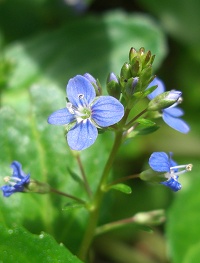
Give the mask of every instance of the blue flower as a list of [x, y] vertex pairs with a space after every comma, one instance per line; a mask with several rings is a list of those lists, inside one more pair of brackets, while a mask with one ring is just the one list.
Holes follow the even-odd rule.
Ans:
[[[172, 128], [182, 133], [188, 133], [190, 129], [187, 123], [180, 118], [184, 114], [183, 110], [177, 107], [176, 107], [178, 103], [175, 103], [175, 104], [169, 107], [162, 110], [162, 117], [165, 123], [166, 123]], [[160, 79], [156, 78], [149, 84], [150, 85], [146, 88], [149, 88], [153, 86], [158, 85], [158, 87], [150, 94], [147, 97], [151, 100], [161, 93], [165, 92], [165, 88], [164, 84]]]
[[95, 141], [97, 137], [98, 133], [97, 128], [104, 128], [112, 125], [120, 121], [124, 114], [124, 108], [122, 104], [116, 99], [111, 96], [100, 96], [96, 97], [95, 89], [89, 80], [81, 75], [78, 75], [73, 78], [69, 80], [66, 90], [68, 101], [66, 107], [62, 109], [58, 110], [50, 115], [48, 119], [48, 124], [61, 125], [70, 124], [70, 128], [67, 134], [67, 140], [69, 145], [71, 149], [76, 150], [83, 150], [91, 146]]
[[[171, 152], [168, 156], [165, 152], [153, 152], [149, 159], [149, 164], [152, 169], [157, 172], [164, 173], [165, 178], [168, 180], [160, 183], [170, 188], [175, 192], [181, 189], [181, 185], [178, 181], [179, 175], [188, 171], [191, 171], [192, 167], [192, 165], [191, 164], [183, 165], [177, 165], [177, 163], [170, 157], [172, 157], [172, 153]], [[180, 171], [178, 170], [183, 169]]]
[[3, 192], [3, 194], [5, 197], [9, 197], [11, 195], [16, 192], [23, 192], [25, 187], [30, 181], [30, 177], [29, 173], [27, 176], [22, 170], [22, 166], [19, 162], [15, 161], [13, 161], [11, 165], [12, 170], [13, 168], [13, 173], [11, 177], [5, 177], [4, 180], [9, 184], [1, 187], [0, 188]]

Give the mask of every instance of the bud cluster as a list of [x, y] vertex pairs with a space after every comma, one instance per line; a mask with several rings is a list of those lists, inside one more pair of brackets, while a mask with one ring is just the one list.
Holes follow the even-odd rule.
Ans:
[[145, 90], [154, 78], [152, 74], [152, 64], [154, 60], [155, 56], [151, 54], [151, 50], [146, 52], [144, 48], [140, 48], [138, 52], [135, 48], [131, 48], [129, 54], [129, 62], [124, 63], [121, 69], [120, 73], [120, 77], [118, 78], [112, 73], [108, 76], [107, 83], [107, 90], [109, 94], [119, 99], [121, 93], [126, 102], [126, 105], [131, 109], [134, 103], [138, 98], [142, 98], [147, 95], [145, 95]]

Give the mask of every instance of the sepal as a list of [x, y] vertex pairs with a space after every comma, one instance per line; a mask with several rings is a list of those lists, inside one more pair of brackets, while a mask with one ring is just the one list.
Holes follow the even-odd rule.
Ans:
[[180, 91], [176, 91], [172, 90], [172, 91], [165, 92], [157, 96], [149, 102], [147, 110], [148, 109], [150, 111], [156, 111], [161, 110], [167, 108], [168, 108], [178, 102], [178, 100], [180, 100], [182, 93]]
[[117, 99], [121, 98], [120, 97], [121, 92], [121, 88], [119, 84], [119, 82], [115, 74], [114, 73], [110, 73], [108, 76], [107, 81], [107, 86], [106, 86], [108, 94], [116, 98]]
[[47, 183], [43, 183], [36, 180], [31, 179], [29, 185], [28, 183], [24, 189], [24, 192], [30, 192], [34, 193], [45, 194], [51, 192], [51, 188]]

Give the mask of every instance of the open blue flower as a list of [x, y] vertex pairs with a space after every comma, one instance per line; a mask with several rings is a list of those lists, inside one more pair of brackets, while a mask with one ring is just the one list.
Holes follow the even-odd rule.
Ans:
[[13, 173], [11, 177], [5, 177], [4, 179], [8, 184], [4, 186], [0, 187], [0, 188], [3, 192], [3, 194], [5, 197], [9, 197], [11, 195], [16, 192], [23, 192], [25, 187], [30, 181], [30, 177], [29, 173], [27, 176], [24, 172], [23, 173], [22, 166], [19, 162], [15, 161], [13, 161], [11, 165], [12, 170], [13, 168]]
[[110, 126], [120, 121], [124, 114], [124, 108], [122, 104], [116, 99], [111, 96], [100, 96], [96, 97], [95, 89], [89, 80], [81, 75], [78, 75], [73, 78], [69, 80], [66, 90], [68, 101], [66, 107], [62, 109], [58, 110], [50, 115], [48, 119], [48, 124], [61, 125], [69, 124], [73, 127], [67, 132], [67, 140], [69, 145], [71, 149], [76, 150], [83, 150], [87, 148], [93, 144], [97, 138], [98, 132], [97, 128], [102, 128]]
[[[176, 102], [175, 104], [169, 107], [162, 110], [162, 117], [165, 123], [166, 123], [172, 128], [182, 133], [188, 133], [190, 129], [187, 123], [180, 118], [184, 114], [183, 110], [177, 107], [178, 102], [177, 104]], [[160, 79], [156, 78], [149, 84], [150, 85], [146, 88], [149, 88], [156, 85], [158, 86], [152, 93], [147, 96], [150, 100], [151, 100], [160, 94], [164, 92], [165, 92], [165, 88], [164, 84]]]
[[[164, 173], [165, 178], [168, 180], [160, 183], [170, 188], [175, 192], [181, 189], [181, 185], [178, 181], [179, 175], [188, 171], [191, 171], [192, 167], [192, 165], [191, 164], [183, 165], [177, 165], [177, 163], [171, 158], [172, 154], [170, 153], [169, 155], [164, 152], [153, 152], [149, 159], [149, 164], [152, 169], [157, 172]], [[182, 169], [181, 171], [179, 170]]]

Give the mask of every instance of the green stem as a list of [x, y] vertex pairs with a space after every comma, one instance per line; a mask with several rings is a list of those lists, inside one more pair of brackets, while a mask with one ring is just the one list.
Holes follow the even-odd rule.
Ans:
[[76, 197], [60, 191], [56, 189], [52, 188], [51, 187], [50, 192], [58, 194], [74, 200], [80, 203], [85, 204], [85, 200], [84, 202], [83, 200]]
[[80, 169], [84, 184], [85, 189], [87, 193], [90, 198], [92, 197], [92, 192], [88, 183], [87, 178], [85, 174], [85, 173], [80, 157], [79, 153], [77, 156], [76, 154], [76, 159]]
[[147, 108], [142, 111], [140, 113], [127, 123], [125, 127], [129, 128], [137, 119], [145, 113], [147, 112]]
[[115, 140], [111, 152], [104, 169], [102, 175], [101, 179], [92, 203], [90, 207], [90, 216], [88, 222], [88, 223], [84, 237], [82, 243], [79, 254], [79, 258], [84, 261], [86, 259], [88, 251], [95, 233], [95, 231], [98, 221], [100, 206], [101, 203], [103, 198], [104, 192], [104, 187], [106, 183], [108, 176], [114, 160], [117, 152], [121, 144], [123, 132], [121, 130], [120, 132], [116, 132]]
[[131, 218], [127, 218], [113, 222], [105, 224], [97, 228], [96, 229], [95, 233], [96, 237], [98, 235], [104, 234], [106, 232], [113, 230], [117, 228], [119, 228], [131, 223], [135, 223], [135, 218], [133, 217], [129, 217]]

